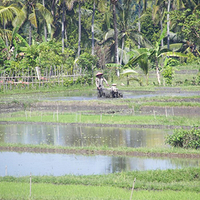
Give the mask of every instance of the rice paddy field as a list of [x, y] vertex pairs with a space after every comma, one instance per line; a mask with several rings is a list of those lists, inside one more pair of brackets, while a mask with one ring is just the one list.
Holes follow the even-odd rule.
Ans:
[[[0, 168], [0, 199], [95, 199], [99, 200], [130, 199], [170, 199], [187, 199], [198, 200], [200, 195], [200, 166], [199, 159], [200, 153], [199, 149], [191, 149], [173, 148], [165, 144], [166, 135], [172, 134], [175, 129], [186, 129], [199, 128], [200, 124], [199, 106], [200, 100], [200, 90], [198, 86], [192, 89], [188, 87], [180, 88], [148, 88], [141, 90], [128, 90], [124, 88], [124, 99], [97, 99], [93, 89], [88, 92], [67, 92], [27, 93], [25, 99], [23, 93], [4, 94], [0, 95], [0, 155], [1, 159]], [[49, 166], [50, 172], [40, 170], [44, 165]], [[52, 175], [62, 169], [64, 174]], [[75, 170], [77, 166], [78, 172], [73, 171], [67, 172], [66, 168]], [[27, 170], [26, 166], [33, 167], [36, 171]], [[84, 173], [81, 169], [85, 167], [90, 173]], [[41, 161], [35, 159], [40, 154]], [[163, 168], [164, 164], [171, 167]], [[33, 163], [28, 166], [28, 162]]]

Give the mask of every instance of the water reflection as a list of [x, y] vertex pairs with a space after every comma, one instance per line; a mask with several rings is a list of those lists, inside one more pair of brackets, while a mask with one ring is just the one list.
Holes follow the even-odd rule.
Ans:
[[0, 125], [0, 142], [10, 143], [31, 144], [49, 144], [57, 146], [79, 147], [90, 146], [98, 146], [117, 147], [121, 146], [126, 147], [160, 147], [164, 146], [164, 138], [166, 134], [171, 133], [171, 130], [149, 129], [123, 128], [105, 127], [85, 127], [70, 125], [49, 125], [15, 124], [10, 125]]
[[[199, 93], [195, 92], [167, 92], [159, 91], [155, 92], [151, 91], [146, 92], [144, 91], [136, 91], [130, 92], [122, 91], [123, 95], [123, 98], [134, 99], [143, 98], [147, 98], [159, 96], [170, 96], [170, 97], [174, 96], [174, 97], [178, 96], [183, 97], [199, 95]], [[74, 101], [88, 100], [92, 100], [97, 99], [97, 95], [95, 90], [95, 93], [93, 90], [93, 92], [81, 94], [79, 93], [78, 92], [76, 96], [73, 92], [69, 93], [63, 93], [57, 94], [53, 93], [43, 96], [42, 95], [39, 99], [41, 100], [56, 101]], [[112, 99], [115, 100], [117, 99]]]
[[151, 170], [162, 169], [160, 170], [171, 169], [189, 167], [196, 167], [200, 166], [200, 160], [196, 159], [165, 158], [153, 158], [127, 157], [105, 156], [98, 155], [94, 156], [75, 155], [59, 154], [46, 154], [28, 153], [6, 152], [0, 152], [0, 176], [5, 176], [5, 166], [7, 166], [7, 175], [14, 176], [25, 176], [30, 175], [31, 172], [34, 175], [47, 175], [60, 176], [68, 174], [81, 175], [106, 174], [124, 171], [143, 170]]

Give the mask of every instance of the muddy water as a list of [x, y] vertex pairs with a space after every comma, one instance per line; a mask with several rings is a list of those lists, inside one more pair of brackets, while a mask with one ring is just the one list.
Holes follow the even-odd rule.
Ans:
[[98, 146], [117, 147], [121, 146], [126, 147], [161, 147], [165, 146], [164, 141], [164, 136], [173, 132], [169, 130], [153, 129], [122, 128], [104, 127], [84, 127], [72, 125], [44, 125], [22, 124], [12, 124], [10, 125], [0, 125], [0, 142], [9, 143], [32, 144], [49, 144], [57, 146], [79, 147], [90, 146]]
[[[138, 91], [128, 92], [124, 91], [123, 94], [123, 98], [134, 98], [132, 99], [144, 98], [160, 96], [171, 96], [169, 97], [175, 96], [186, 97], [191, 96], [200, 95], [200, 92], [190, 92], [170, 91], [172, 92], [164, 91], [155, 91], [157, 92], [151, 91]], [[87, 100], [92, 100], [97, 99], [97, 95], [95, 90], [93, 93], [83, 94], [79, 95], [81, 94], [74, 95], [71, 91], [71, 93], [50, 94], [44, 97], [45, 96], [40, 96], [39, 100], [43, 100], [58, 101], [71, 101], [78, 100], [76, 101]]]
[[200, 159], [192, 159], [162, 158], [128, 157], [107, 156], [103, 156], [99, 155], [93, 156], [58, 154], [46, 154], [28, 153], [6, 152], [0, 152], [0, 176], [10, 175], [11, 176], [27, 176], [31, 174], [34, 175], [47, 175], [60, 176], [68, 174], [81, 175], [106, 174], [124, 171], [143, 170], [151, 170], [162, 169], [160, 170], [170, 169], [190, 167], [196, 167], [200, 166]]

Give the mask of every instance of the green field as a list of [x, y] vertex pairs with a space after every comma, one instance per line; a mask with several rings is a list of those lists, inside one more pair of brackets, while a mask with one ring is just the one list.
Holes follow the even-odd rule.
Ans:
[[1, 121], [12, 121], [35, 122], [50, 122], [69, 123], [73, 123], [106, 124], [135, 124], [158, 125], [166, 125], [189, 126], [196, 126], [200, 124], [200, 118], [198, 117], [194, 117], [174, 116], [170, 116], [154, 115], [127, 115], [105, 114], [101, 114], [97, 115], [93, 114], [71, 113], [59, 113], [55, 112], [51, 113], [45, 112], [39, 112], [41, 111], [36, 112], [24, 111], [26, 112], [11, 113], [6, 115], [6, 117], [3, 113], [1, 116]]
[[200, 168], [190, 168], [186, 169], [166, 170], [144, 171], [124, 172], [105, 175], [98, 175], [80, 176], [68, 175], [59, 177], [47, 176], [33, 176], [31, 179], [31, 194], [30, 191], [30, 177], [21, 177], [17, 178], [13, 177], [0, 177], [0, 199], [98, 199], [106, 200], [123, 199], [130, 199], [134, 178], [136, 178], [132, 199], [162, 199], [166, 200], [175, 199], [187, 199], [198, 200], [200, 193]]
[[[31, 197], [30, 194], [30, 185], [27, 183], [14, 183], [0, 182], [0, 189], [4, 194], [0, 193], [0, 199], [42, 199], [51, 200], [57, 199], [80, 200], [119, 200], [130, 199], [131, 195], [131, 190], [123, 189], [114, 187], [106, 186], [94, 186], [72, 185], [65, 185], [43, 184], [32, 184]], [[176, 199], [189, 200], [199, 200], [199, 193], [195, 192], [183, 191], [174, 191], [168, 190], [162, 191], [140, 190], [134, 190], [132, 195], [132, 199], [142, 200], [146, 199], [151, 200], [172, 200]]]

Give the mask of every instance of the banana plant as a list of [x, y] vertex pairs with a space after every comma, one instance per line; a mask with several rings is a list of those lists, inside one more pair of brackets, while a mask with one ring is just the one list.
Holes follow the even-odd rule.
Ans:
[[[132, 56], [129, 61], [125, 66], [126, 67], [134, 67], [135, 64], [139, 64], [140, 67], [144, 72], [147, 78], [147, 85], [148, 83], [148, 79], [149, 61], [152, 57], [153, 58], [155, 59], [156, 71], [158, 84], [161, 85], [160, 76], [159, 62], [160, 58], [173, 57], [180, 57], [187, 58], [187, 55], [179, 52], [174, 52], [180, 49], [182, 45], [182, 43], [175, 43], [170, 45], [168, 50], [168, 46], [166, 45], [162, 47], [160, 44], [162, 39], [166, 36], [167, 28], [167, 26], [166, 26], [163, 31], [159, 39], [153, 47], [153, 45], [149, 48], [144, 48], [141, 50], [140, 51], [138, 50], [136, 51], [140, 54], [136, 56]], [[136, 50], [130, 53], [132, 53], [132, 55], [135, 55]]]

